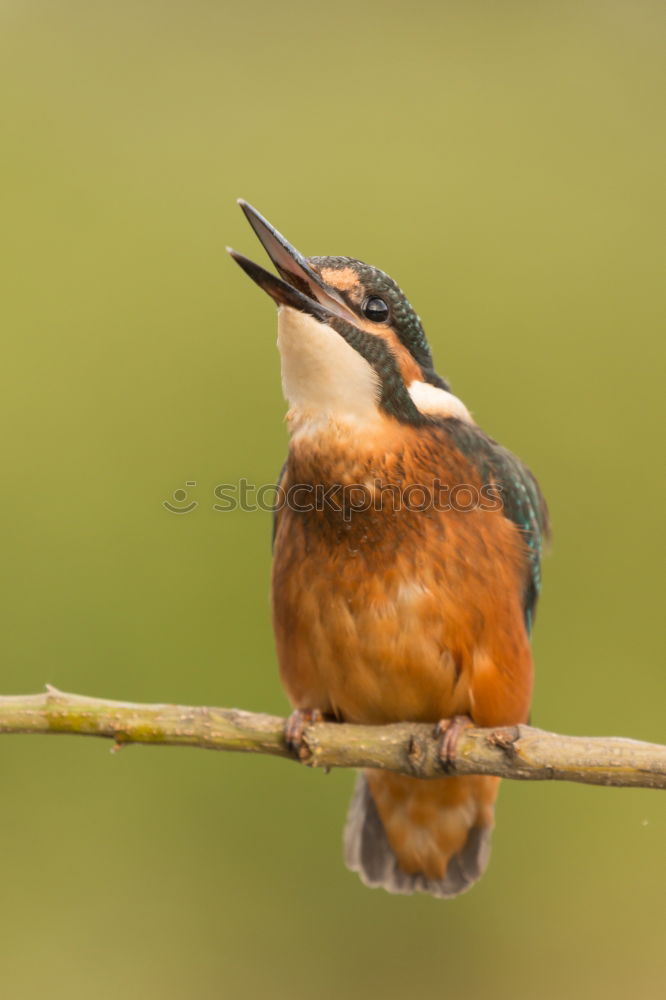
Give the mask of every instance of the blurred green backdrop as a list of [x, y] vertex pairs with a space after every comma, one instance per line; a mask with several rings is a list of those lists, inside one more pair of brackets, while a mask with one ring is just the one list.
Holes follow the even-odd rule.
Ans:
[[[664, 740], [661, 577], [654, 526], [662, 520], [663, 335], [657, 324], [663, 205], [663, 4], [641, 0], [540, 3], [261, 3], [5, 0], [0, 9], [3, 261], [1, 407], [4, 440], [2, 692], [33, 692], [49, 681], [64, 689], [123, 699], [230, 705], [280, 712], [287, 708], [276, 675], [268, 611], [270, 514], [214, 512], [213, 488], [220, 482], [272, 482], [286, 450], [272, 305], [223, 254], [226, 242], [261, 257], [234, 198], [247, 197], [307, 253], [354, 255], [383, 267], [401, 282], [424, 320], [438, 364], [485, 428], [529, 461], [550, 500], [556, 532], [536, 634], [536, 724], [562, 731]], [[306, 998], [436, 996], [526, 998], [663, 996], [666, 802], [657, 792], [504, 783], [492, 864], [480, 886], [454, 903], [367, 891], [341, 864], [340, 838], [353, 775], [313, 773], [276, 761], [190, 751], [128, 749], [112, 758], [105, 743], [64, 738], [5, 737], [0, 746], [3, 798], [0, 938], [2, 995], [7, 998], [232, 997]], [[189, 480], [195, 511], [174, 516], [161, 505]]]

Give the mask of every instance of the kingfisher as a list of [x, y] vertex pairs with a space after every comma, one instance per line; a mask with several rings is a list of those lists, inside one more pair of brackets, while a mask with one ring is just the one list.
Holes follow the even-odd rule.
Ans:
[[[376, 725], [404, 721], [435, 723], [445, 766], [455, 759], [457, 741], [465, 726], [493, 727], [527, 722], [534, 683], [530, 636], [540, 585], [541, 551], [549, 530], [547, 508], [537, 482], [523, 462], [483, 432], [445, 380], [437, 374], [421, 321], [398, 285], [385, 272], [348, 256], [303, 257], [253, 206], [238, 202], [278, 274], [229, 249], [233, 259], [276, 304], [282, 384], [288, 407], [289, 450], [279, 481], [273, 530], [272, 615], [280, 676], [294, 710], [285, 727], [287, 742], [297, 750], [305, 725], [322, 718]], [[369, 886], [403, 894], [424, 892], [443, 899], [456, 896], [474, 885], [487, 867], [499, 778], [476, 775], [424, 779], [369, 769], [358, 776], [344, 833], [345, 863]]]

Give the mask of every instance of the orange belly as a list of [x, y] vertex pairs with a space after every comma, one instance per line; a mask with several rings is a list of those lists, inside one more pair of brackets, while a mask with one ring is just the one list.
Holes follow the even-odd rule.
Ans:
[[293, 704], [299, 708], [316, 708], [349, 721], [376, 724], [397, 720], [433, 721], [456, 714], [468, 714], [480, 725], [512, 724], [526, 720], [532, 691], [532, 660], [520, 602], [526, 563], [517, 528], [498, 512], [405, 512], [389, 517], [371, 510], [354, 514], [350, 523], [334, 522], [327, 513], [282, 510], [275, 541], [272, 594], [274, 626], [282, 680]]

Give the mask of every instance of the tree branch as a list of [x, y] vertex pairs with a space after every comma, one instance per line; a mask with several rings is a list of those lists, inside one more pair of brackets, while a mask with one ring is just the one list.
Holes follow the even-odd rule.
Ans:
[[366, 726], [319, 722], [306, 727], [300, 754], [293, 753], [284, 741], [284, 718], [221, 708], [119, 702], [64, 693], [50, 686], [43, 694], [0, 697], [0, 733], [73, 734], [111, 738], [116, 748], [132, 743], [196, 747], [206, 749], [253, 752], [295, 759], [316, 767], [381, 768], [424, 779], [446, 775], [483, 774], [507, 778], [537, 780], [551, 779], [627, 787], [666, 788], [666, 746], [619, 738], [594, 738], [563, 736], [523, 725], [488, 729], [466, 729], [461, 736], [455, 763], [446, 770], [440, 761], [433, 724], [402, 723], [384, 726]]

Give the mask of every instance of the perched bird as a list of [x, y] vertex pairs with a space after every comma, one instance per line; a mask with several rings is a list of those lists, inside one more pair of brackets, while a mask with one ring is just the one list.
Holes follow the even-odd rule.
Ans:
[[[250, 204], [239, 204], [281, 277], [230, 250], [237, 263], [277, 304], [283, 391], [288, 402], [289, 451], [278, 485], [283, 501], [275, 516], [272, 583], [272, 613], [281, 678], [295, 710], [288, 723], [287, 738], [296, 745], [306, 722], [323, 717], [366, 724], [412, 721], [439, 723], [444, 758], [451, 761], [462, 725], [513, 725], [528, 720], [533, 680], [530, 632], [540, 585], [540, 550], [548, 529], [547, 509], [535, 479], [520, 461], [483, 432], [435, 369], [421, 322], [397, 284], [382, 271], [349, 257], [303, 257]], [[455, 776], [424, 780], [373, 769], [359, 776], [345, 831], [345, 861], [368, 884], [399, 893], [426, 892], [439, 897], [453, 897], [473, 885], [487, 866], [499, 778], [483, 776]]]

